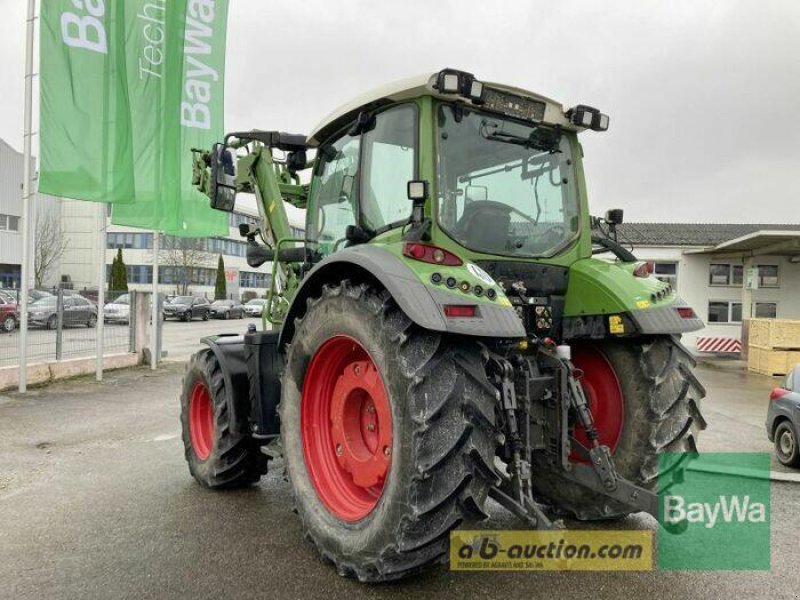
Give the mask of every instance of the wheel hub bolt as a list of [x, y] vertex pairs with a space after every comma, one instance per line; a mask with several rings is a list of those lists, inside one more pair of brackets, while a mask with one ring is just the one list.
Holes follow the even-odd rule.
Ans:
[[368, 423], [367, 428], [367, 430], [371, 432], [375, 431], [375, 424], [373, 423]]
[[342, 444], [337, 444], [336, 449], [336, 454], [338, 455], [342, 455], [343, 453], [343, 448]]
[[354, 367], [354, 372], [356, 375], [360, 375], [361, 369], [360, 365], [358, 364], [357, 363]]
[[390, 448], [387, 446], [385, 446], [383, 450], [384, 455], [388, 457], [389, 456], [391, 455], [391, 448]]

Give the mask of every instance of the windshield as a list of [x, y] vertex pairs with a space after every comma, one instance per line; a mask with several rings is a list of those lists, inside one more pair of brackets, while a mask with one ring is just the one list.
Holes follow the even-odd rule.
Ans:
[[569, 141], [553, 128], [527, 124], [450, 105], [440, 105], [438, 112], [438, 218], [441, 228], [462, 245], [473, 250], [494, 254], [531, 257], [552, 255], [569, 243], [579, 232], [579, 208]]
[[40, 306], [46, 306], [55, 305], [58, 299], [54, 296], [46, 296], [32, 302], [33, 305]]
[[129, 304], [129, 294], [125, 294], [120, 296], [111, 302], [110, 304], [116, 304], [125, 305]]
[[262, 299], [252, 299], [246, 303], [249, 305], [263, 305], [265, 301]]
[[228, 300], [217, 300], [212, 303], [212, 305], [217, 306], [230, 306], [234, 303], [233, 302]]
[[171, 304], [191, 304], [193, 299], [192, 297], [186, 296], [177, 296], [170, 301]]

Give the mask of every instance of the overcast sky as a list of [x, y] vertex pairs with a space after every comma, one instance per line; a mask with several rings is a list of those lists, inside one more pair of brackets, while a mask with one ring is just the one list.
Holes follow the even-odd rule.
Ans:
[[[627, 221], [650, 221], [800, 223], [800, 3], [796, 0], [574, 1], [426, 0], [306, 0], [295, 2], [230, 0], [226, 94], [226, 127], [276, 129], [306, 133], [333, 108], [364, 91], [388, 81], [448, 66], [474, 72], [478, 78], [528, 88], [561, 101], [566, 107], [585, 102], [611, 115], [611, 127], [607, 133], [586, 132], [582, 138], [591, 209], [598, 214], [610, 207], [624, 207]], [[25, 0], [0, 0], [3, 18], [0, 22], [0, 136], [20, 150], [22, 145]]]

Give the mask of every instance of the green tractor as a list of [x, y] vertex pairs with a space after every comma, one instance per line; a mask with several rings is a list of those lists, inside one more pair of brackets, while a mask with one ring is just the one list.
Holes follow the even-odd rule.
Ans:
[[[703, 327], [693, 310], [615, 238], [622, 211], [609, 211], [604, 218], [590, 217], [578, 133], [607, 130], [609, 117], [583, 104], [567, 110], [556, 102], [527, 90], [480, 81], [467, 72], [447, 69], [382, 88], [335, 111], [308, 136], [261, 130], [232, 133], [208, 152], [195, 151], [194, 183], [210, 197], [213, 209], [232, 211], [237, 193], [255, 194], [261, 215], [260, 226], [241, 225], [251, 267], [271, 263], [272, 277], [262, 330], [209, 338], [188, 365], [182, 395], [183, 440], [190, 472], [204, 487], [229, 488], [257, 483], [272, 457], [283, 462], [307, 539], [342, 573], [368, 582], [399, 578], [446, 560], [450, 530], [486, 518], [489, 498], [535, 529], [562, 527], [561, 518], [610, 519], [641, 511], [658, 515], [658, 461], [659, 452], [695, 452], [698, 432], [706, 426], [698, 405], [705, 392], [693, 373], [694, 359], [679, 343], [680, 334]], [[292, 236], [285, 203], [307, 210], [304, 239]]]

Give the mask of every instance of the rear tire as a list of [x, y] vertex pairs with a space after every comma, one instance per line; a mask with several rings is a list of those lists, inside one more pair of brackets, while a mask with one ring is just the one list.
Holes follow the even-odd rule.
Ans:
[[47, 329], [52, 330], [53, 330], [57, 329], [58, 325], [57, 315], [53, 315], [48, 319], [47, 324]]
[[11, 333], [17, 328], [17, 323], [15, 317], [9, 314], [3, 321], [2, 326], [3, 330], [7, 333]]
[[[285, 464], [305, 534], [326, 560], [332, 561], [341, 575], [357, 577], [360, 581], [382, 581], [399, 578], [447, 560], [450, 530], [461, 524], [485, 518], [484, 507], [490, 486], [499, 483], [493, 465], [495, 446], [495, 390], [485, 377], [485, 360], [476, 342], [455, 341], [415, 326], [385, 291], [380, 293], [366, 285], [353, 286], [346, 282], [335, 287], [325, 286], [321, 297], [309, 300], [307, 313], [296, 325], [283, 378], [280, 412]], [[390, 417], [378, 423], [390, 423], [390, 463], [371, 504], [340, 518], [335, 512], [335, 492], [326, 491], [325, 464], [337, 464], [337, 456], [318, 461], [315, 448], [326, 448], [309, 432], [319, 420], [308, 418], [309, 405], [328, 395], [335, 407], [336, 389], [347, 375], [346, 366], [333, 376], [337, 384], [314, 379], [315, 363], [327, 345], [349, 339], [378, 373]], [[345, 472], [341, 480], [351, 486], [357, 480]], [[313, 380], [304, 394], [306, 378]]]
[[248, 486], [258, 481], [267, 471], [267, 456], [262, 453], [260, 447], [249, 435], [231, 433], [225, 381], [219, 362], [210, 349], [203, 349], [192, 356], [187, 366], [181, 397], [181, 413], [182, 437], [190, 473], [203, 487], [224, 489]]
[[[617, 342], [592, 346], [603, 354], [616, 373], [624, 400], [622, 427], [617, 444], [612, 453], [617, 471], [623, 477], [644, 488], [656, 490], [658, 481], [658, 453], [663, 452], [697, 452], [696, 441], [700, 431], [707, 426], [698, 406], [706, 391], [691, 371], [696, 361], [676, 338], [658, 337], [636, 343]], [[537, 462], [534, 466], [533, 484], [535, 493], [558, 512], [564, 512], [582, 520], [618, 518], [631, 513], [630, 508], [582, 486], [565, 480], [547, 464]], [[602, 440], [603, 432], [599, 431]]]

